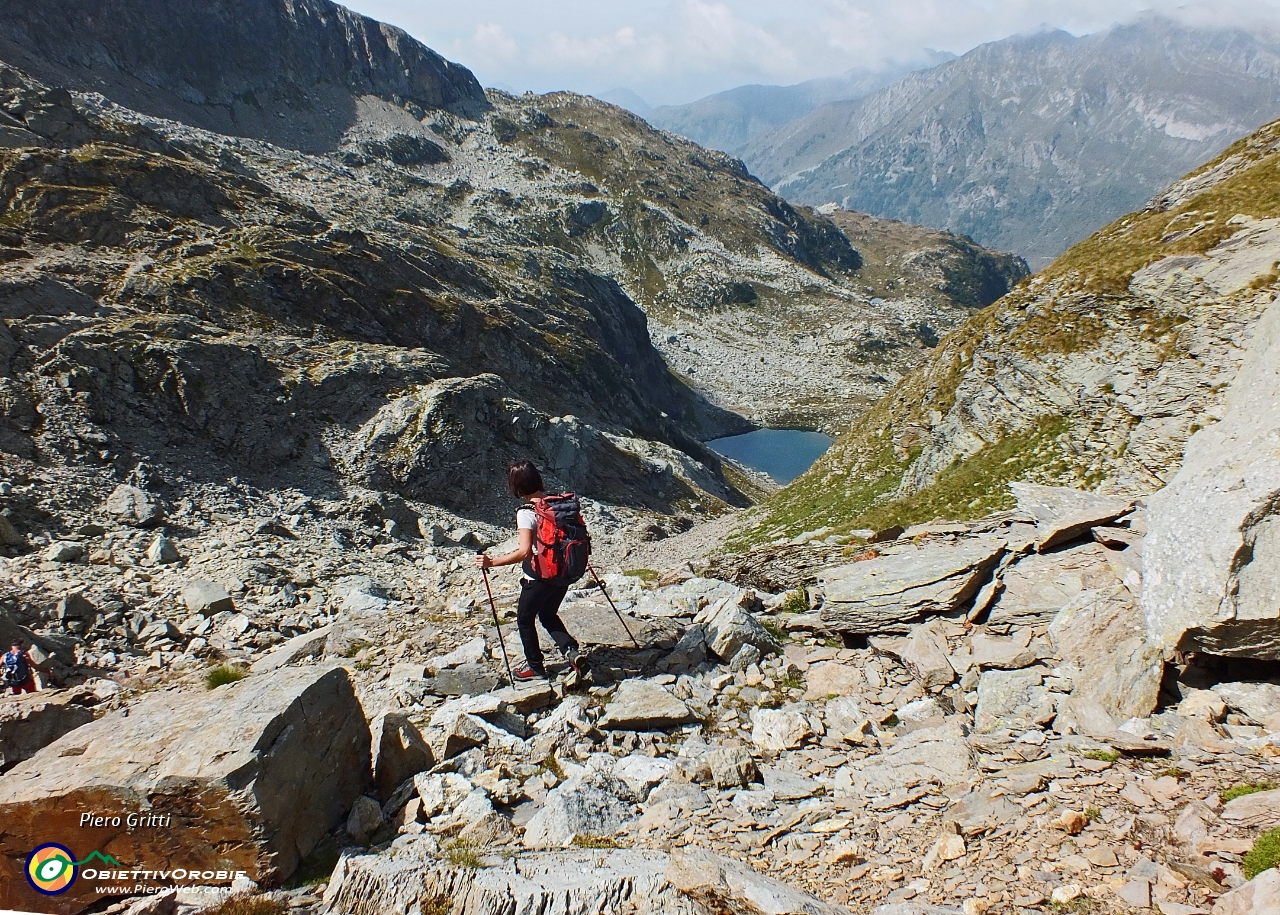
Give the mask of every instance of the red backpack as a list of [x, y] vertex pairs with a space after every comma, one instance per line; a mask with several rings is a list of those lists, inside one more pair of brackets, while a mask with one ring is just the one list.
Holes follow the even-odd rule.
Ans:
[[552, 579], [570, 584], [577, 581], [585, 574], [591, 549], [590, 537], [581, 514], [579, 498], [571, 492], [558, 495], [548, 495], [532, 504], [536, 519], [535, 532], [536, 550], [531, 559], [531, 569], [533, 576], [539, 579]]

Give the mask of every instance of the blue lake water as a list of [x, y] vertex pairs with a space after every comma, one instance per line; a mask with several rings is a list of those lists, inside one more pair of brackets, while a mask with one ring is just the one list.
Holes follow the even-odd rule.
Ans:
[[763, 472], [780, 484], [788, 483], [807, 470], [827, 450], [832, 440], [829, 436], [816, 432], [776, 429], [761, 429], [749, 433], [716, 439], [708, 442], [708, 446], [719, 454], [755, 470]]

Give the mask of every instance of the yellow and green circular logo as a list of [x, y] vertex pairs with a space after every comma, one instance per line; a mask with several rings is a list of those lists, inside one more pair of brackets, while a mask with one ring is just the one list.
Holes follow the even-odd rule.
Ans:
[[75, 856], [66, 848], [57, 844], [50, 843], [39, 846], [30, 853], [26, 865], [26, 876], [32, 887], [43, 894], [56, 895], [66, 891], [74, 881], [77, 873]]

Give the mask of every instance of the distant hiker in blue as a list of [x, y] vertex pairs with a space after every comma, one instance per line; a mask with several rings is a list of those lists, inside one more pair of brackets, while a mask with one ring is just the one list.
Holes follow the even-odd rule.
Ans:
[[4, 684], [12, 694], [33, 693], [38, 689], [35, 677], [35, 670], [39, 667], [31, 657], [21, 640], [14, 640], [8, 652], [4, 655], [3, 662]]

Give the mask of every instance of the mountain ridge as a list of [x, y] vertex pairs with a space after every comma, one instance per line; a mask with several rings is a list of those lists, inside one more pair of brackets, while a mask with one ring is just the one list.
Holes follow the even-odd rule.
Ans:
[[993, 248], [1016, 251], [1038, 267], [1102, 225], [1139, 206], [1159, 189], [1280, 113], [1280, 43], [1271, 37], [1230, 30], [1192, 29], [1150, 16], [1136, 23], [1077, 38], [1059, 30], [986, 44], [932, 70], [911, 74], [887, 88], [856, 101], [830, 104], [758, 141], [741, 153], [755, 174], [790, 199], [814, 205], [830, 202], [892, 218], [952, 229]]
[[827, 103], [859, 98], [886, 86], [912, 71], [927, 69], [953, 59], [955, 55], [944, 52], [928, 52], [922, 61], [863, 70], [853, 69], [839, 76], [818, 78], [787, 86], [753, 84], [737, 87], [684, 104], [651, 107], [647, 112], [637, 112], [656, 126], [684, 136], [702, 145], [739, 156], [755, 138], [778, 129]]
[[55, 17], [47, 5], [6, 4], [0, 10], [0, 57], [47, 83], [85, 92], [99, 92], [137, 111], [224, 133], [262, 139], [311, 152], [330, 151], [355, 120], [355, 99], [363, 94], [468, 116], [481, 116], [488, 106], [482, 88], [470, 70], [446, 60], [398, 28], [355, 13], [328, 0], [291, 0], [287, 3], [252, 0], [215, 0], [189, 10], [180, 29], [173, 28], [171, 6], [154, 0], [57, 0]]

